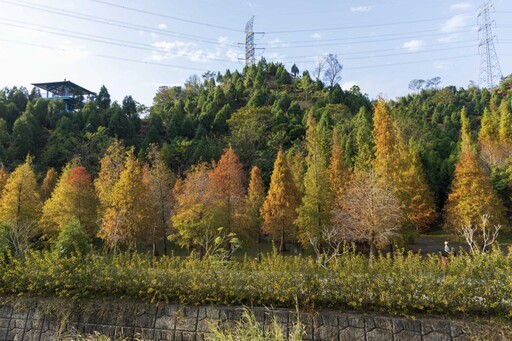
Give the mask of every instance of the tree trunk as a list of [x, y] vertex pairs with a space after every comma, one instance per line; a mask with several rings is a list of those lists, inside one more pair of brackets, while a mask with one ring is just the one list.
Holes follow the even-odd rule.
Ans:
[[286, 251], [285, 242], [285, 231], [284, 226], [282, 226], [281, 230], [280, 247], [279, 249], [281, 253]]

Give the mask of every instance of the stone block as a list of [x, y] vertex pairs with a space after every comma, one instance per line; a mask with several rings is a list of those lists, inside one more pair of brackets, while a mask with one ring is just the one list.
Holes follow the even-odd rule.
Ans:
[[394, 338], [395, 341], [421, 341], [422, 339], [421, 333], [419, 331], [403, 330], [398, 333], [395, 333]]
[[8, 332], [7, 328], [4, 328], [0, 327], [0, 340], [7, 340], [7, 336]]
[[15, 320], [11, 320], [11, 323], [10, 328], [14, 328], [13, 327], [17, 329], [25, 329], [26, 324], [26, 320], [24, 318], [23, 320], [19, 319], [13, 319]]
[[150, 329], [144, 328], [143, 328], [140, 333], [141, 339], [144, 340], [154, 340], [155, 338], [155, 329], [151, 328]]
[[460, 325], [450, 324], [450, 330], [452, 338], [458, 337], [464, 334], [464, 332]]
[[349, 315], [347, 318], [349, 326], [359, 328], [364, 328], [365, 326], [365, 321], [364, 317], [361, 316]]
[[155, 323], [155, 328], [159, 329], [170, 330], [174, 330], [176, 325], [176, 317], [174, 316], [167, 316], [163, 316], [157, 317]]
[[6, 340], [23, 340], [24, 329], [19, 329], [15, 328], [8, 331]]
[[338, 328], [338, 314], [334, 312], [323, 312], [325, 313], [321, 313], [317, 320], [318, 326], [329, 326], [336, 327], [337, 330]]
[[10, 319], [6, 318], [0, 318], [0, 328], [6, 328], [6, 329], [8, 328], [10, 323]]
[[156, 319], [156, 315], [154, 314], [141, 314], [136, 317], [135, 322], [134, 320], [135, 327], [144, 328], [153, 328], [155, 327]]
[[323, 325], [318, 327], [315, 329], [315, 339], [322, 340], [338, 340], [338, 337], [339, 331], [337, 326], [327, 325]]
[[175, 335], [175, 341], [195, 341], [195, 333], [187, 332], [176, 332]]
[[451, 341], [451, 338], [449, 334], [447, 334], [439, 332], [431, 332], [431, 333], [424, 335], [423, 336], [422, 340], [425, 341]]
[[339, 340], [344, 341], [364, 341], [365, 339], [365, 333], [364, 329], [355, 327], [351, 327], [349, 326], [339, 331]]
[[451, 331], [450, 324], [448, 321], [433, 320], [429, 320], [425, 321], [422, 321], [422, 333], [423, 335], [427, 335], [433, 332], [436, 332], [445, 334], [449, 336], [451, 335]]
[[175, 339], [174, 336], [174, 331], [158, 330], [155, 334], [155, 340], [160, 341], [170, 341]]
[[215, 325], [216, 321], [220, 321], [219, 320], [207, 319], [206, 318], [197, 321], [197, 332], [209, 332], [211, 328], [212, 325]]
[[419, 321], [414, 321], [412, 320], [395, 318], [394, 320], [393, 318], [393, 325], [394, 333], [397, 334], [401, 333], [403, 331], [410, 331], [419, 333], [421, 336], [421, 322]]
[[266, 313], [268, 310], [264, 308], [255, 308], [251, 309], [252, 312], [256, 321], [260, 323], [264, 323], [266, 315]]
[[195, 318], [178, 317], [176, 320], [176, 326], [175, 330], [178, 331], [194, 332], [196, 331], [197, 319]]
[[393, 334], [392, 330], [388, 329], [374, 328], [371, 330], [366, 332], [366, 341], [376, 341], [389, 340], [393, 340]]
[[471, 337], [469, 335], [461, 334], [460, 335], [452, 338], [453, 341], [470, 341], [471, 339]]
[[5, 306], [0, 306], [0, 318], [3, 318], [10, 319], [13, 311], [13, 308], [9, 305], [3, 305]]
[[11, 319], [27, 320], [28, 311], [16, 310], [12, 312]]
[[366, 330], [370, 331], [376, 328], [379, 329], [393, 331], [393, 325], [392, 321], [388, 318], [380, 317], [375, 317], [367, 316], [366, 318], [365, 316]]
[[289, 322], [289, 311], [284, 309], [275, 309], [271, 310], [271, 315], [272, 321], [274, 320], [278, 322], [276, 323], [283, 324], [288, 324]]
[[[219, 314], [220, 319], [224, 320], [239, 321], [241, 318], [243, 313], [243, 309], [241, 308], [227, 307], [220, 309]], [[268, 311], [267, 314], [269, 314]]]

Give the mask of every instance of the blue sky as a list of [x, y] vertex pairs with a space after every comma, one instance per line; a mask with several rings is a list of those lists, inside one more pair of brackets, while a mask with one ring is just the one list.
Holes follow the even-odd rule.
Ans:
[[[308, 70], [313, 74], [319, 56], [331, 53], [337, 55], [344, 68], [340, 84], [346, 89], [356, 84], [373, 99], [379, 95], [389, 99], [407, 94], [411, 79], [441, 77], [443, 86], [467, 87], [471, 79], [478, 83], [480, 66], [477, 14], [482, 1], [414, 0], [371, 0], [367, 1], [349, 0], [286, 1], [184, 0], [70, 0], [66, 1], [0, 0], [0, 86], [25, 86], [31, 88], [30, 83], [69, 79], [96, 93], [104, 83], [114, 100], [121, 100], [126, 95], [132, 95], [134, 99], [149, 106], [158, 87], [162, 85], [181, 85], [193, 74], [201, 75], [207, 71], [242, 70], [246, 22], [254, 15], [254, 31], [263, 33], [255, 35], [256, 58], [264, 57], [269, 61], [283, 62], [289, 70], [295, 62], [301, 71]], [[512, 0], [494, 0], [494, 9], [491, 13], [496, 48], [503, 75], [512, 74]]]

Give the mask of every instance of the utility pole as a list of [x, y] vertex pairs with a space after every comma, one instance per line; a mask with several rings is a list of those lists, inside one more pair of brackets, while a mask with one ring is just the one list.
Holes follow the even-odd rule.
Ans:
[[479, 28], [478, 32], [480, 41], [479, 45], [480, 63], [479, 84], [490, 89], [496, 87], [502, 78], [502, 74], [498, 58], [494, 44], [494, 37], [492, 31], [492, 26], [493, 22], [491, 19], [490, 12], [494, 7], [491, 0], [487, 0], [480, 8], [478, 16], [478, 20]]

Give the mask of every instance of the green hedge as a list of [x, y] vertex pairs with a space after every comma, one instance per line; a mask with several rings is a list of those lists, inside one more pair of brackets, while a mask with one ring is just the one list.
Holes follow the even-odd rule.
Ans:
[[408, 314], [419, 313], [485, 315], [512, 318], [512, 256], [496, 250], [492, 253], [473, 256], [463, 254], [452, 258], [447, 266], [440, 266], [439, 257], [396, 253], [392, 256], [379, 256], [370, 262], [364, 255], [348, 254], [338, 259], [326, 268], [318, 266], [313, 259], [304, 257], [283, 257], [275, 254], [266, 256], [260, 261], [249, 259], [238, 261], [199, 260], [190, 258], [164, 257], [156, 259], [140, 254], [109, 256], [90, 255], [61, 258], [50, 252], [33, 252], [21, 259], [12, 259], [1, 264], [3, 270], [0, 276], [0, 295], [53, 296], [77, 299], [104, 297], [132, 299], [155, 302], [160, 301], [194, 304], [250, 305], [263, 306], [314, 308], [328, 308], [373, 311], [395, 314]]

